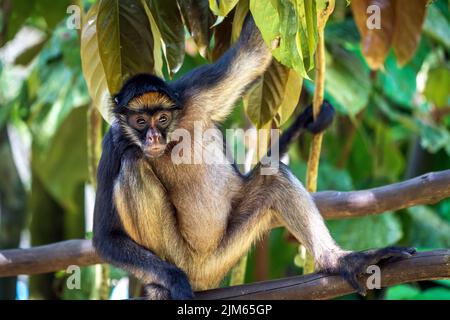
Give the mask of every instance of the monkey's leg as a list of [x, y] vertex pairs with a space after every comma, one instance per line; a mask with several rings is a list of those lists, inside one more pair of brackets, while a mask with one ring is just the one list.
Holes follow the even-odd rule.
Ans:
[[381, 260], [396, 257], [410, 256], [415, 250], [410, 248], [389, 248], [359, 252], [350, 252], [341, 249], [332, 238], [325, 224], [323, 219], [311, 197], [298, 180], [284, 164], [280, 163], [280, 167], [278, 173], [274, 175], [260, 175], [260, 167], [257, 167], [247, 179], [236, 205], [230, 222], [227, 234], [222, 245], [220, 258], [221, 263], [226, 263], [226, 257], [230, 258], [237, 254], [243, 254], [250, 246], [254, 240], [278, 222], [285, 226], [308, 250], [313, 256], [316, 264], [319, 269], [325, 272], [342, 275], [358, 292], [365, 293], [365, 287], [359, 277], [366, 271], [368, 266], [376, 264]]

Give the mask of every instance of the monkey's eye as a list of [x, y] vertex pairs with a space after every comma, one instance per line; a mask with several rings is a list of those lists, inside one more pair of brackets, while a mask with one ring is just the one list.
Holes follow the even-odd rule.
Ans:
[[143, 118], [138, 118], [137, 120], [136, 118], [136, 122], [139, 126], [143, 126], [146, 125], [146, 120]]
[[161, 115], [159, 118], [159, 123], [162, 124], [166, 124], [168, 122], [169, 118], [167, 115]]

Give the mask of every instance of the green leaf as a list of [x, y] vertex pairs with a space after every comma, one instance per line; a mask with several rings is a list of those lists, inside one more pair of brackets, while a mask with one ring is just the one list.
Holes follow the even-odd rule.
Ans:
[[422, 291], [415, 287], [409, 284], [403, 284], [388, 288], [386, 294], [386, 299], [391, 300], [450, 300], [450, 289], [446, 288], [438, 287], [433, 287]]
[[266, 43], [271, 47], [275, 40], [279, 40], [279, 46], [272, 51], [273, 56], [284, 65], [295, 70], [300, 75], [305, 78], [309, 79], [308, 71], [312, 70], [314, 66], [314, 58], [313, 56], [317, 40], [317, 13], [314, 1], [308, 1], [304, 2], [299, 0], [292, 1], [284, 0], [277, 1], [263, 0], [250, 0], [250, 8], [256, 24], [261, 32]]
[[52, 0], [39, 0], [35, 2], [35, 10], [37, 15], [41, 16], [45, 19], [48, 29], [52, 29], [67, 16], [66, 9], [71, 4], [70, 0], [61, 0], [56, 1]]
[[392, 245], [401, 239], [403, 234], [400, 221], [393, 213], [385, 213], [382, 215], [376, 215], [363, 217], [352, 219], [328, 221], [327, 223], [334, 238], [343, 248], [351, 250], [363, 250], [373, 248], [378, 248]]
[[278, 114], [278, 121], [281, 126], [291, 115], [297, 105], [300, 94], [302, 81], [296, 72], [288, 68], [273, 60], [263, 77], [247, 96], [244, 100], [244, 105], [246, 112], [251, 120], [257, 128], [261, 128], [270, 121]]
[[429, 5], [428, 12], [425, 20], [424, 27], [424, 33], [426, 34], [446, 47], [447, 50], [450, 50], [450, 27], [449, 18], [444, 15], [439, 9], [436, 5]]
[[232, 33], [231, 37], [231, 41], [234, 42], [238, 39], [242, 29], [243, 25], [244, 22], [249, 10], [249, 0], [240, 0], [237, 5], [236, 8], [233, 19]]
[[204, 57], [208, 55], [207, 51], [209, 46], [212, 35], [212, 29], [210, 28], [214, 22], [214, 17], [209, 8], [209, 4], [208, 0], [179, 0], [178, 3], [182, 12], [183, 18], [188, 29], [199, 49], [200, 54]]
[[32, 15], [35, 2], [35, 0], [13, 0], [15, 1], [10, 1], [11, 5], [9, 12], [6, 12], [2, 10], [2, 14], [8, 15], [8, 19], [5, 25], [6, 30], [2, 30], [2, 33], [5, 33], [5, 35], [1, 40], [0, 46], [2, 46], [8, 41], [14, 38], [16, 34], [20, 29], [28, 18]]
[[375, 148], [373, 158], [374, 166], [375, 164], [374, 173], [375, 177], [386, 178], [390, 181], [397, 181], [402, 173], [405, 166], [405, 161], [402, 153], [393, 137], [392, 129], [379, 120], [375, 124]]
[[148, 17], [144, 8], [140, 0], [101, 0], [98, 5], [98, 13], [95, 19], [98, 45], [98, 51], [103, 67], [110, 94], [114, 94], [118, 92], [124, 80], [138, 73], [157, 73], [155, 69], [154, 50], [154, 41], [152, 35], [152, 31]]
[[219, 16], [226, 17], [230, 11], [234, 8], [239, 1], [240, 0], [209, 0], [209, 5], [211, 10], [215, 15]]
[[444, 107], [450, 104], [450, 66], [441, 66], [431, 69], [428, 73], [427, 80], [424, 92], [424, 94], [427, 99], [438, 107]]
[[420, 129], [421, 142], [421, 146], [427, 150], [432, 153], [436, 153], [443, 148], [446, 148], [447, 153], [450, 154], [450, 148], [449, 150], [450, 142], [450, 134], [446, 128], [442, 127], [435, 126], [426, 122], [418, 121], [418, 125]]
[[105, 120], [111, 123], [111, 117], [109, 109], [109, 94], [105, 71], [100, 57], [97, 36], [97, 28], [98, 2], [90, 8], [85, 18], [86, 23], [83, 24], [81, 35], [81, 57], [83, 72], [91, 98], [92, 98], [94, 106], [99, 110]]
[[164, 53], [168, 68], [169, 74], [171, 75], [177, 72], [183, 63], [185, 51], [185, 36], [184, 27], [178, 5], [176, 0], [154, 1], [146, 0], [146, 2], [151, 11], [161, 35], [164, 45]]
[[79, 108], [75, 108], [65, 120], [55, 135], [55, 138], [50, 142], [50, 146], [44, 150], [39, 147], [35, 149], [36, 154], [33, 158], [33, 167], [47, 189], [57, 201], [70, 211], [74, 210], [78, 204], [74, 202], [75, 196], [78, 188], [88, 180], [86, 136], [87, 130], [86, 124], [87, 120], [86, 113], [86, 106]]
[[411, 108], [413, 104], [411, 103], [416, 92], [416, 79], [417, 71], [413, 66], [407, 65], [401, 68], [397, 64], [396, 60], [393, 54], [391, 54], [386, 61], [385, 66], [386, 72], [379, 72], [378, 77], [385, 94], [394, 101], [406, 107]]
[[441, 218], [432, 210], [428, 207], [424, 206], [417, 206], [408, 209], [408, 216], [411, 220], [410, 226], [408, 232], [408, 243], [413, 246], [420, 247], [435, 248], [450, 247], [450, 224]]
[[385, 297], [386, 300], [409, 300], [413, 299], [420, 294], [420, 289], [419, 289], [408, 284], [400, 284], [402, 285], [398, 285], [387, 288], [386, 294]]
[[332, 97], [333, 102], [336, 102], [338, 108], [345, 113], [351, 115], [355, 115], [367, 106], [372, 88], [369, 75], [370, 71], [365, 66], [359, 57], [337, 46], [331, 46], [332, 61], [328, 64], [327, 69], [325, 83], [326, 94]]

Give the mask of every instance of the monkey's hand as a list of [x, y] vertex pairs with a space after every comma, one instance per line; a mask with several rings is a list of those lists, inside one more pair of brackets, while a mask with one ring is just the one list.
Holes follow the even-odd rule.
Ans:
[[337, 261], [337, 265], [325, 271], [334, 274], [340, 274], [360, 295], [366, 295], [367, 288], [365, 283], [367, 268], [372, 265], [381, 265], [386, 262], [395, 260], [401, 258], [409, 257], [416, 252], [415, 248], [405, 247], [389, 247], [381, 249], [373, 249], [360, 252], [345, 252]]
[[149, 283], [144, 286], [145, 293], [147, 298], [151, 300], [189, 300], [194, 298], [194, 295], [191, 286], [185, 273], [181, 269], [174, 267], [170, 267], [170, 269], [167, 269], [164, 278], [163, 284], [157, 283]]
[[324, 131], [330, 126], [332, 122], [334, 117], [335, 111], [332, 105], [328, 101], [324, 100], [321, 106], [320, 112], [317, 118], [314, 120], [313, 111], [313, 107], [309, 106], [303, 111], [303, 115], [306, 117], [305, 121], [304, 126], [308, 131], [314, 134], [317, 134]]

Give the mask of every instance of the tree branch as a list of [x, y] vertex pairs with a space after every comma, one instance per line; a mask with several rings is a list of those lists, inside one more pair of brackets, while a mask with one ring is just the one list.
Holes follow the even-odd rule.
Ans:
[[93, 264], [102, 263], [101, 259], [96, 253], [92, 245], [91, 240], [70, 240], [26, 249], [10, 249], [0, 251], [0, 277], [11, 276], [23, 274], [31, 275], [58, 271], [66, 269], [70, 265], [84, 266]]
[[[338, 276], [334, 276], [321, 273], [315, 273], [304, 276], [300, 276], [231, 287], [215, 289], [196, 293], [196, 298], [201, 300], [224, 299], [228, 300], [243, 299], [312, 299], [316, 300], [321, 299], [329, 299], [341, 296], [355, 292], [345, 280]], [[442, 249], [433, 251], [417, 253], [411, 257], [388, 263], [381, 267], [381, 286], [385, 287], [408, 282], [439, 279], [450, 278], [450, 249]]]
[[[341, 277], [319, 273], [282, 279], [210, 290], [196, 293], [197, 299], [329, 299], [355, 292]], [[50, 272], [64, 269], [69, 265], [85, 266], [102, 262], [95, 252], [90, 240], [71, 240], [30, 249], [15, 249], [0, 251], [0, 277], [22, 274], [36, 274]], [[409, 258], [405, 258], [387, 263], [381, 267], [381, 286], [385, 287], [397, 284], [417, 281], [450, 278], [450, 248], [418, 253]]]
[[318, 192], [312, 195], [322, 215], [327, 219], [350, 218], [382, 213], [386, 211], [394, 211], [418, 205], [429, 204], [434, 204], [446, 198], [450, 197], [450, 170], [433, 172], [401, 182], [376, 188], [364, 190], [347, 192], [329, 191]]

